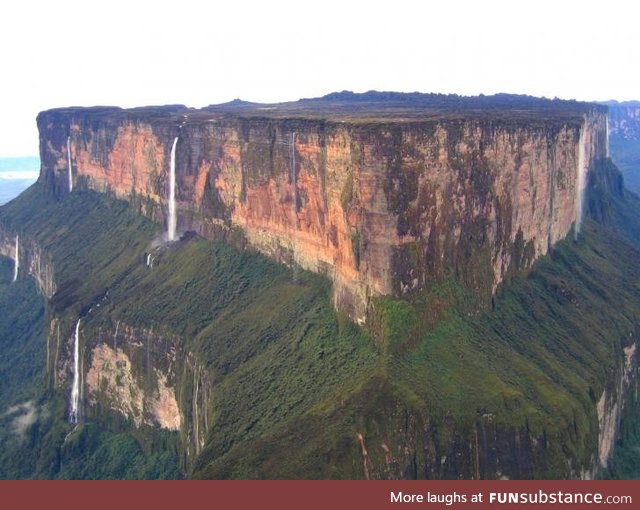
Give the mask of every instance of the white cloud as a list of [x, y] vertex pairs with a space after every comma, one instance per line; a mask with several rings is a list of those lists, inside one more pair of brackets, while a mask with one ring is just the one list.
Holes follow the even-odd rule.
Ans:
[[36, 422], [38, 416], [38, 412], [37, 408], [32, 401], [28, 401], [11, 407], [3, 414], [6, 416], [17, 415], [12, 419], [11, 426], [12, 430], [19, 438], [23, 438], [28, 428]]

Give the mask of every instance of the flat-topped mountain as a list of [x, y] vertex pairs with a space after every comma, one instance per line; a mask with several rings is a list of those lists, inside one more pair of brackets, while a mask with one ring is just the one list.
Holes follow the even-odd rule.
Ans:
[[[213, 238], [239, 228], [248, 244], [277, 260], [328, 275], [334, 282], [335, 303], [359, 321], [365, 322], [371, 298], [378, 295], [402, 295], [425, 288], [451, 269], [487, 300], [503, 280], [527, 268], [578, 223], [588, 171], [606, 152], [606, 107], [584, 103], [505, 95], [481, 97], [373, 92], [358, 94], [342, 92], [320, 98], [270, 105], [235, 102], [195, 110], [180, 106], [134, 108], [68, 108], [42, 112], [38, 118], [41, 140], [42, 175], [39, 179], [60, 197], [74, 186], [108, 193], [134, 202], [142, 213], [168, 226], [171, 206], [175, 205], [177, 228]], [[171, 196], [171, 154], [175, 144], [175, 189]]]
[[288, 118], [303, 118], [342, 122], [413, 122], [422, 120], [457, 119], [480, 117], [508, 122], [526, 119], [533, 123], [545, 118], [580, 121], [583, 114], [594, 110], [606, 112], [606, 106], [570, 100], [548, 99], [524, 95], [502, 94], [483, 96], [461, 96], [453, 94], [436, 94], [385, 92], [372, 91], [361, 93], [342, 91], [315, 98], [308, 98], [290, 102], [276, 103], [258, 103], [236, 99], [225, 103], [209, 105], [200, 109], [179, 105], [145, 106], [126, 109], [106, 106], [61, 108], [54, 111], [68, 114], [84, 110], [94, 115], [120, 115], [134, 117], [139, 115], [156, 120], [165, 118], [169, 121], [180, 122], [187, 113], [187, 123], [205, 122], [217, 118], [214, 114], [219, 116], [232, 115], [239, 117], [259, 117], [277, 119]]
[[[640, 240], [640, 199], [625, 190], [621, 175], [608, 157], [607, 106], [509, 95], [461, 97], [455, 95], [339, 92], [320, 98], [268, 105], [234, 101], [197, 110], [183, 106], [61, 108], [38, 115], [42, 167], [38, 182], [0, 211], [0, 331], [6, 385], [0, 389], [0, 477], [393, 478], [560, 478], [617, 475], [614, 448], [618, 440], [632, 441], [639, 428], [637, 382], [640, 293], [637, 274]], [[12, 441], [15, 429], [30, 441]]]

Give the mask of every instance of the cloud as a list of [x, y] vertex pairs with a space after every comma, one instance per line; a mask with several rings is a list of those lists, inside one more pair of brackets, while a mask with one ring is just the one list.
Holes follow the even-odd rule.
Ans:
[[0, 180], [25, 180], [34, 181], [38, 178], [39, 174], [38, 170], [27, 171], [19, 170], [11, 170], [7, 171], [0, 171]]
[[28, 428], [35, 423], [38, 417], [38, 410], [32, 401], [28, 401], [11, 407], [4, 413], [4, 416], [9, 416], [16, 415], [11, 422], [11, 431], [22, 439], [24, 437]]

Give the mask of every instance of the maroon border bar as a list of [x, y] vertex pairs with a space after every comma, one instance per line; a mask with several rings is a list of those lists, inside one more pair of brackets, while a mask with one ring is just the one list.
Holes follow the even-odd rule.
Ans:
[[[412, 509], [423, 508], [436, 510], [539, 509], [570, 510], [603, 508], [626, 510], [640, 509], [640, 481], [344, 481], [70, 481], [0, 481], [2, 508], [50, 508], [108, 510], [136, 508], [157, 510], [210, 509], [250, 509], [259, 508], [284, 510], [289, 509]], [[568, 500], [567, 494], [580, 494], [588, 500], [587, 494], [602, 494], [603, 502], [581, 503], [554, 502], [551, 498]], [[522, 498], [521, 494], [538, 496], [542, 493], [547, 494], [547, 504], [519, 503], [500, 503], [507, 498]], [[415, 502], [391, 502], [392, 496], [397, 499], [400, 492], [402, 499], [413, 499]], [[482, 502], [473, 502], [473, 497], [482, 494]]]

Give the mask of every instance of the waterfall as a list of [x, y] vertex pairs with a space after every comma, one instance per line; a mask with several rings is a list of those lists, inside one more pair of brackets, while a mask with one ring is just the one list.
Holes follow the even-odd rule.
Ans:
[[71, 413], [70, 420], [73, 425], [79, 422], [79, 407], [80, 385], [80, 360], [79, 335], [80, 319], [78, 319], [75, 329], [74, 342], [74, 369], [73, 382], [71, 396]]
[[296, 132], [291, 132], [290, 157], [291, 164], [290, 173], [290, 179], [292, 187], [292, 211], [293, 225], [292, 240], [293, 248], [292, 259], [293, 281], [297, 283], [298, 273], [295, 259], [297, 230], [298, 227], [297, 222], [297, 187], [295, 149]]
[[56, 328], [57, 332], [56, 336], [57, 338], [56, 347], [56, 351], [54, 356], [53, 365], [53, 379], [54, 387], [58, 386], [57, 385], [57, 368], [59, 359], [60, 347], [60, 324], [59, 320], [56, 320]]
[[585, 137], [586, 125], [586, 119], [580, 131], [578, 154], [576, 196], [576, 219], [574, 233], [575, 240], [577, 240], [579, 235], [582, 221], [583, 211], [584, 191], [585, 191], [587, 168], [588, 163], [586, 155], [586, 141]]
[[14, 266], [13, 283], [17, 280], [19, 268], [19, 237], [20, 236], [16, 235], [15, 244], [15, 255]]
[[46, 340], [46, 347], [47, 351], [46, 360], [46, 370], [47, 380], [49, 379], [50, 369], [50, 354], [51, 356], [50, 349], [50, 340], [48, 337]]
[[69, 192], [72, 192], [73, 188], [72, 173], [71, 150], [70, 147], [70, 136], [68, 136], [67, 141], [67, 149], [68, 171]]
[[[295, 146], [296, 133], [294, 131], [291, 135], [290, 154], [291, 167], [290, 170], [290, 180], [292, 184], [293, 206], [294, 219], [296, 218], [297, 206], [297, 194], [296, 171]], [[295, 227], [297, 227], [297, 220], [296, 223]]]
[[117, 352], [117, 338], [120, 321], [118, 319], [114, 335], [114, 340], [113, 338], [114, 344], [114, 352]]
[[169, 201], [169, 213], [168, 224], [167, 239], [171, 241], [175, 240], [177, 220], [176, 215], [175, 190], [176, 183], [175, 168], [176, 148], [178, 140], [177, 136], [173, 142], [170, 161], [170, 178]]
[[608, 159], [610, 156], [609, 135], [609, 118], [608, 113], [606, 118], [605, 137], [605, 155]]
[[147, 267], [151, 267], [151, 255], [149, 252], [146, 257], [146, 265]]
[[194, 426], [194, 431], [196, 454], [200, 453], [199, 452], [200, 443], [199, 436], [198, 408], [198, 396], [199, 382], [197, 364], [194, 368], [194, 385], [193, 404]]

